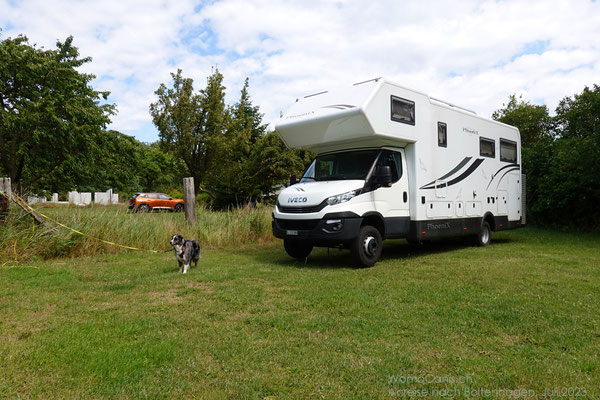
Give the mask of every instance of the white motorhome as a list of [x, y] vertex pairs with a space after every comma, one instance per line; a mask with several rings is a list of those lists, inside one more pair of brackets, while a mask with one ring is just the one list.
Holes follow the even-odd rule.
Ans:
[[474, 112], [379, 78], [334, 91], [322, 92], [299, 99], [276, 124], [275, 129], [288, 147], [313, 150], [317, 155], [300, 180], [281, 191], [273, 215], [273, 234], [284, 241], [284, 247], [289, 255], [296, 258], [306, 258], [314, 247], [348, 247], [360, 266], [372, 266], [381, 256], [381, 241], [387, 238], [404, 238], [415, 243], [446, 237], [470, 236], [481, 246], [489, 244], [492, 231], [516, 228], [523, 222], [520, 133], [517, 128], [477, 116]]

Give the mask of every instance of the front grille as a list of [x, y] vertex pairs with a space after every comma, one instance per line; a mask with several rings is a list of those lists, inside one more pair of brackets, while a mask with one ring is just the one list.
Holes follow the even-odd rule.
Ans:
[[281, 229], [292, 230], [311, 230], [315, 228], [318, 224], [320, 220], [316, 219], [317, 220], [295, 220], [279, 219], [275, 219], [276, 223]]
[[298, 207], [286, 206], [282, 206], [278, 201], [277, 207], [281, 213], [313, 213], [321, 211], [327, 204], [326, 200], [321, 203], [317, 205], [311, 206], [302, 206]]

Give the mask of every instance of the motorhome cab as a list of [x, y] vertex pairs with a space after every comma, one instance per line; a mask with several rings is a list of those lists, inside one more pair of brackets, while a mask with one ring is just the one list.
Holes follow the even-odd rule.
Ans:
[[319, 93], [302, 98], [278, 121], [275, 128], [288, 147], [314, 150], [318, 154], [299, 181], [281, 191], [273, 215], [273, 234], [283, 240], [287, 253], [294, 258], [307, 258], [314, 246], [329, 247], [342, 246], [350, 249], [357, 263], [362, 266], [371, 266], [380, 258], [382, 240], [389, 238], [404, 238], [415, 243], [445, 237], [471, 236], [481, 247], [489, 244], [492, 231], [516, 228], [524, 222], [522, 201], [521, 148], [519, 131], [514, 127], [477, 116], [474, 112], [430, 97], [379, 78], [336, 91]]

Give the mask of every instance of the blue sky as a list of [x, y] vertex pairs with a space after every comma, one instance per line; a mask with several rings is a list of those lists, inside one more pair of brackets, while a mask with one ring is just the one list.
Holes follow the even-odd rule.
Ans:
[[41, 0], [17, 1], [0, 0], [0, 38], [26, 34], [32, 43], [49, 48], [71, 34], [82, 55], [94, 58], [84, 69], [98, 76], [94, 83], [95, 89], [111, 91], [109, 101], [117, 104], [118, 112], [110, 127], [149, 143], [159, 138], [147, 110], [160, 83], [169, 83], [171, 73], [181, 67], [184, 76], [193, 78], [197, 89], [202, 88], [212, 67], [217, 66], [224, 75], [228, 102], [235, 103], [246, 76], [250, 77], [250, 92], [254, 103], [260, 106], [267, 122], [272, 122], [299, 96], [380, 76], [474, 110], [487, 118], [515, 92], [531, 102], [545, 103], [552, 111], [560, 100], [600, 81], [600, 3], [588, 0], [546, 1], [393, 1], [311, 1], [245, 0], [164, 2], [156, 0], [117, 1]]

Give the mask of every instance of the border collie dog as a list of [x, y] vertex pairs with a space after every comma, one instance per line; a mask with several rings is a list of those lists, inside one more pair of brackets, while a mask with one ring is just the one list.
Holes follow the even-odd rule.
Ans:
[[194, 240], [185, 240], [182, 235], [174, 234], [170, 242], [174, 249], [179, 266], [179, 272], [186, 273], [190, 267], [191, 262], [194, 262], [196, 268], [197, 266], [201, 251], [198, 242]]

